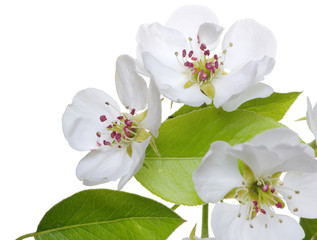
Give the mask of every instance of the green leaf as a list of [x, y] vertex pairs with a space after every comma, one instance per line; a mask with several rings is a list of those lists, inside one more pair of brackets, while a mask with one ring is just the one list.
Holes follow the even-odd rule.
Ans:
[[188, 105], [184, 105], [178, 110], [168, 117], [168, 119], [172, 119], [179, 116], [189, 113], [195, 110], [199, 110], [203, 108], [211, 107], [214, 108], [214, 106], [212, 105], [208, 105], [204, 104], [198, 107], [193, 107]]
[[301, 92], [279, 93], [274, 92], [273, 94], [266, 98], [259, 98], [251, 100], [243, 104], [238, 108], [250, 111], [259, 113], [271, 118], [277, 121], [280, 121], [297, 98], [301, 93]]
[[36, 240], [50, 240], [54, 239], [65, 240], [78, 240], [119, 239], [124, 240], [128, 239], [141, 240], [154, 240], [165, 239], [180, 225], [184, 222], [176, 213], [165, 206], [155, 201], [136, 195], [128, 193], [110, 190], [98, 189], [100, 190], [88, 190], [77, 193], [57, 204], [46, 213], [39, 225], [36, 233], [23, 236], [18, 239], [23, 239], [26, 237], [34, 236]]
[[200, 164], [202, 158], [207, 152], [212, 142], [221, 140], [228, 142], [233, 145], [247, 141], [263, 131], [274, 128], [282, 127], [282, 125], [272, 119], [256, 113], [243, 110], [238, 110], [229, 113], [222, 111], [218, 112], [217, 108], [211, 107], [206, 107], [179, 116], [168, 120], [162, 123], [159, 133], [159, 137], [155, 141], [160, 154], [162, 158], [157, 157], [151, 147], [147, 148], [145, 163], [147, 167], [143, 167], [135, 177], [143, 186], [156, 195], [166, 200], [177, 204], [186, 205], [196, 205], [203, 204], [202, 200], [197, 196], [192, 179], [192, 173]]
[[301, 218], [300, 221], [300, 223], [305, 232], [305, 236], [304, 240], [313, 240], [317, 239], [316, 237], [317, 233], [317, 219], [309, 219]]
[[[277, 121], [281, 120], [291, 106], [297, 98], [302, 92], [279, 93], [274, 92], [273, 94], [266, 98], [259, 98], [251, 100], [241, 105], [238, 109], [243, 109], [249, 111], [259, 113], [271, 118]], [[213, 107], [213, 105], [207, 105], [205, 104], [199, 107], [193, 107], [185, 105], [169, 117], [169, 119], [177, 117], [183, 115], [192, 111], [197, 110], [208, 107]]]

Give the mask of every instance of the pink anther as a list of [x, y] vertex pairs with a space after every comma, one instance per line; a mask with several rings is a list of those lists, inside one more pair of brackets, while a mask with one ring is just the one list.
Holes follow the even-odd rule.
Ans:
[[115, 138], [119, 144], [120, 140], [121, 142], [121, 133], [117, 133], [115, 137]]
[[203, 51], [208, 47], [203, 43], [200, 45], [200, 49]]
[[274, 205], [278, 208], [282, 208], [282, 204], [283, 203], [279, 202]]
[[183, 58], [186, 57], [186, 50], [184, 49], [183, 48], [182, 53]]
[[107, 119], [105, 115], [101, 115], [100, 117], [100, 121], [103, 122], [105, 122]]
[[131, 126], [132, 124], [132, 120], [128, 119], [126, 119], [125, 122], [126, 126]]
[[111, 138], [114, 138], [116, 136], [116, 132], [114, 130], [111, 134]]
[[267, 192], [269, 190], [269, 186], [270, 185], [267, 184], [263, 185], [262, 190], [263, 192]]

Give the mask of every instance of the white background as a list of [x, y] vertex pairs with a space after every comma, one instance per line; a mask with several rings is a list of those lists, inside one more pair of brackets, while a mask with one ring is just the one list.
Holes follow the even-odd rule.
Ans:
[[[287, 115], [283, 122], [299, 133], [304, 140], [309, 142], [314, 139], [304, 122], [294, 122], [294, 120], [304, 116], [306, 111], [306, 96], [310, 96], [313, 103], [317, 100], [316, 92], [317, 44], [316, 26], [317, 18], [314, 1], [279, 1], [273, 0], [257, 1], [253, 0], [227, 1], [175, 1], [123, 0], [119, 1], [45, 0], [1, 0], [0, 5], [0, 111], [1, 171], [0, 216], [0, 239], [14, 239], [21, 235], [35, 231], [38, 223], [47, 210], [62, 199], [87, 188], [75, 177], [75, 169], [78, 162], [86, 153], [72, 150], [62, 135], [61, 118], [65, 108], [77, 91], [89, 87], [103, 89], [117, 99], [114, 84], [115, 61], [118, 55], [127, 53], [135, 57], [135, 35], [139, 25], [157, 21], [164, 24], [170, 14], [177, 8], [185, 4], [203, 4], [212, 9], [217, 15], [222, 26], [228, 29], [234, 21], [244, 18], [253, 18], [265, 25], [275, 33], [278, 43], [278, 49], [275, 68], [266, 80], [277, 92], [304, 91]], [[176, 211], [187, 221], [169, 238], [175, 240], [187, 236], [195, 223], [200, 221], [200, 208], [181, 207]], [[122, 190], [146, 196], [164, 202], [151, 194], [133, 179]], [[98, 187], [116, 189], [116, 183], [109, 183]], [[168, 110], [164, 109], [164, 119], [168, 114]], [[173, 204], [164, 203], [169, 206]]]

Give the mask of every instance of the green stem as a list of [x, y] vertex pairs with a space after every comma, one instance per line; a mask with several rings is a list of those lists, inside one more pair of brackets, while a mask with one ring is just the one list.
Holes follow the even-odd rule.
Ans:
[[177, 209], [180, 205], [176, 204], [170, 208], [172, 209], [170, 210], [174, 210], [173, 211]]
[[31, 234], [27, 234], [20, 237], [15, 240], [21, 240], [26, 238], [33, 237], [37, 234], [35, 233], [29, 233]]
[[202, 229], [201, 238], [207, 238], [209, 237], [208, 228], [208, 209], [209, 205], [208, 204], [204, 204], [202, 207]]

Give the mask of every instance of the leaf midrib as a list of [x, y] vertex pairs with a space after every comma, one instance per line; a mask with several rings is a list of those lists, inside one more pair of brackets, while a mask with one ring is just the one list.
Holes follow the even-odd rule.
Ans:
[[117, 222], [130, 220], [143, 219], [169, 219], [178, 220], [181, 218], [173, 217], [132, 217], [128, 218], [124, 218], [112, 220], [98, 222], [88, 223], [78, 224], [61, 227], [52, 229], [45, 230], [40, 232], [35, 232], [33, 236], [32, 234], [33, 237], [39, 236], [50, 233], [68, 229], [79, 228], [85, 226], [95, 225], [99, 225]]

